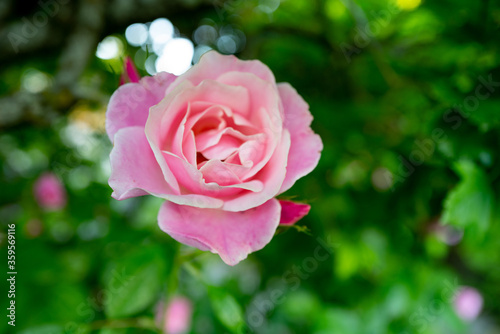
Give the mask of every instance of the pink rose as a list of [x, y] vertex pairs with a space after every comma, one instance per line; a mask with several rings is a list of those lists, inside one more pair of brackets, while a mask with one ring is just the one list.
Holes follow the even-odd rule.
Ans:
[[475, 320], [480, 313], [482, 309], [483, 305], [483, 298], [477, 289], [470, 287], [465, 286], [460, 289], [458, 293], [455, 297], [453, 305], [455, 310], [459, 317], [467, 321], [471, 321]]
[[219, 254], [224, 262], [233, 265], [246, 258], [249, 253], [260, 249], [270, 242], [280, 221], [290, 224], [307, 214], [309, 207], [303, 204], [285, 203], [286, 212], [282, 212], [282, 206], [275, 197], [290, 188], [296, 180], [312, 171], [317, 165], [323, 145], [320, 138], [310, 128], [312, 118], [307, 104], [288, 83], [277, 84], [271, 70], [259, 61], [242, 61], [233, 56], [224, 56], [212, 51], [204, 55], [196, 65], [179, 77], [168, 73], [160, 73], [152, 77], [144, 77], [137, 83], [129, 83], [122, 86], [113, 94], [108, 107], [106, 129], [114, 145], [110, 158], [112, 172], [108, 183], [114, 191], [112, 196], [118, 200], [149, 194], [166, 199], [159, 212], [158, 221], [161, 229], [180, 242]]
[[34, 196], [40, 207], [46, 210], [59, 210], [63, 208], [66, 204], [67, 199], [66, 192], [63, 185], [55, 175], [51, 173], [45, 173], [37, 179], [34, 185]]
[[166, 308], [163, 302], [160, 303], [157, 308], [156, 321], [158, 327], [163, 329], [163, 332], [167, 334], [184, 334], [189, 332], [191, 325], [192, 311], [192, 304], [190, 300], [181, 296], [174, 296], [169, 302]]

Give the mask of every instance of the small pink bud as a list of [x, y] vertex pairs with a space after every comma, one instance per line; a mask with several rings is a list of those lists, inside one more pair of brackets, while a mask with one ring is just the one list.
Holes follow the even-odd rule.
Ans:
[[158, 312], [164, 312], [163, 320], [163, 328], [165, 334], [184, 334], [189, 332], [191, 325], [192, 309], [192, 305], [190, 300], [184, 297], [180, 296], [174, 296], [169, 302], [167, 306], [165, 312], [164, 309], [164, 305], [160, 304], [158, 308]]
[[281, 212], [280, 225], [289, 226], [293, 225], [302, 218], [309, 213], [310, 207], [309, 205], [285, 200], [278, 200], [282, 207]]
[[477, 318], [482, 309], [483, 303], [483, 299], [480, 293], [475, 288], [469, 287], [462, 287], [456, 296], [454, 300], [454, 308], [458, 316], [467, 321], [472, 321]]
[[124, 61], [124, 70], [120, 78], [120, 85], [122, 85], [125, 83], [131, 82], [135, 83], [140, 81], [140, 76], [135, 66], [130, 57], [127, 56]]
[[34, 185], [34, 196], [40, 207], [46, 210], [59, 210], [63, 208], [66, 204], [67, 198], [66, 191], [63, 185], [55, 175], [51, 173], [45, 173], [37, 179]]

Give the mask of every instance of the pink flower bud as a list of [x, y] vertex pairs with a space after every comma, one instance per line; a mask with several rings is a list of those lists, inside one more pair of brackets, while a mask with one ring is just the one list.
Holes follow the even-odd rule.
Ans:
[[283, 200], [279, 200], [281, 207], [281, 212], [280, 225], [290, 226], [294, 224], [302, 218], [309, 213], [310, 207], [309, 205], [290, 201]]
[[135, 83], [139, 82], [140, 78], [140, 76], [135, 66], [130, 57], [126, 56], [124, 63], [124, 71], [121, 76], [120, 79], [120, 85], [122, 85], [125, 83], [131, 82]]
[[454, 308], [458, 316], [465, 320], [469, 321], [473, 321], [478, 316], [482, 309], [483, 303], [483, 299], [481, 295], [475, 288], [469, 287], [462, 287], [458, 293], [454, 300]]
[[63, 185], [55, 175], [51, 173], [46, 173], [41, 176], [37, 180], [34, 185], [34, 196], [40, 207], [46, 210], [59, 210], [63, 208], [66, 204], [67, 198], [66, 192]]
[[164, 304], [160, 302], [157, 312], [159, 312], [157, 319], [158, 320], [162, 318], [164, 320], [160, 321], [160, 328], [162, 322], [163, 324], [164, 334], [181, 334], [188, 333], [190, 329], [191, 325], [192, 309], [192, 305], [189, 299], [181, 296], [174, 296], [169, 302], [165, 310]]

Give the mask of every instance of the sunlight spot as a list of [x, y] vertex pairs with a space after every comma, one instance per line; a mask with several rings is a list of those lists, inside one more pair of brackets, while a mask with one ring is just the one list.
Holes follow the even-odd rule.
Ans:
[[147, 42], [148, 36], [148, 29], [146, 25], [140, 23], [136, 23], [131, 25], [127, 28], [125, 32], [125, 36], [129, 44], [135, 46], [140, 46]]
[[101, 41], [97, 47], [96, 56], [101, 59], [110, 59], [117, 58], [120, 54], [123, 48], [121, 40], [116, 37], [112, 36], [108, 36]]
[[397, 0], [396, 3], [399, 8], [403, 10], [412, 10], [416, 8], [421, 4], [421, 0]]
[[192, 42], [188, 39], [184, 38], [174, 38], [168, 42], [165, 46], [161, 55], [156, 61], [156, 70], [159, 72], [164, 71], [178, 75], [182, 74], [190, 68], [194, 53], [194, 46]]

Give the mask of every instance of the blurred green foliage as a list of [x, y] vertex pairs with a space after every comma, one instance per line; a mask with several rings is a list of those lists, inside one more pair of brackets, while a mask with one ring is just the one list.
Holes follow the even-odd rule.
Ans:
[[[499, 49], [500, 3], [496, 0], [484, 1], [356, 0], [316, 0], [248, 1], [234, 0], [198, 8], [195, 4], [182, 15], [168, 17], [187, 37], [203, 22], [219, 26], [232, 25], [245, 33], [246, 45], [238, 57], [259, 59], [272, 69], [278, 82], [289, 81], [307, 101], [315, 118], [313, 127], [325, 144], [319, 167], [283, 195], [311, 203], [312, 211], [298, 224], [307, 226], [310, 235], [291, 229], [275, 237], [270, 244], [235, 267], [226, 267], [216, 255], [195, 252], [178, 244], [156, 226], [156, 215], [162, 201], [148, 196], [119, 202], [110, 198], [108, 157], [111, 145], [102, 128], [106, 99], [117, 87], [121, 60], [103, 61], [94, 57], [79, 80], [80, 87], [102, 93], [103, 99], [80, 98], [63, 114], [47, 114], [44, 121], [29, 121], [2, 129], [0, 136], [1, 224], [16, 223], [17, 279], [16, 283], [17, 333], [154, 333], [155, 304], [179, 292], [194, 301], [192, 333], [327, 333], [355, 334], [376, 333], [500, 333], [500, 161], [500, 60]], [[57, 60], [53, 55], [19, 59], [0, 71], [0, 92], [5, 96], [23, 90], [22, 78], [33, 68], [50, 78], [55, 72]], [[32, 186], [39, 174], [50, 169], [64, 181], [69, 199], [65, 210], [44, 213], [33, 199]], [[462, 284], [478, 288], [485, 301], [481, 315], [474, 323], [463, 320], [454, 313], [452, 297]], [[333, 246], [333, 251], [320, 259], [315, 252], [321, 240]], [[461, 236], [457, 242], [448, 241], [450, 231]], [[4, 318], [0, 324], [1, 332], [11, 331]], [[110, 32], [124, 40], [123, 30]], [[180, 260], [187, 259], [187, 265], [175, 269]], [[128, 45], [128, 54], [137, 50]], [[2, 292], [9, 289], [3, 280]], [[3, 231], [1, 245], [6, 245]]]

